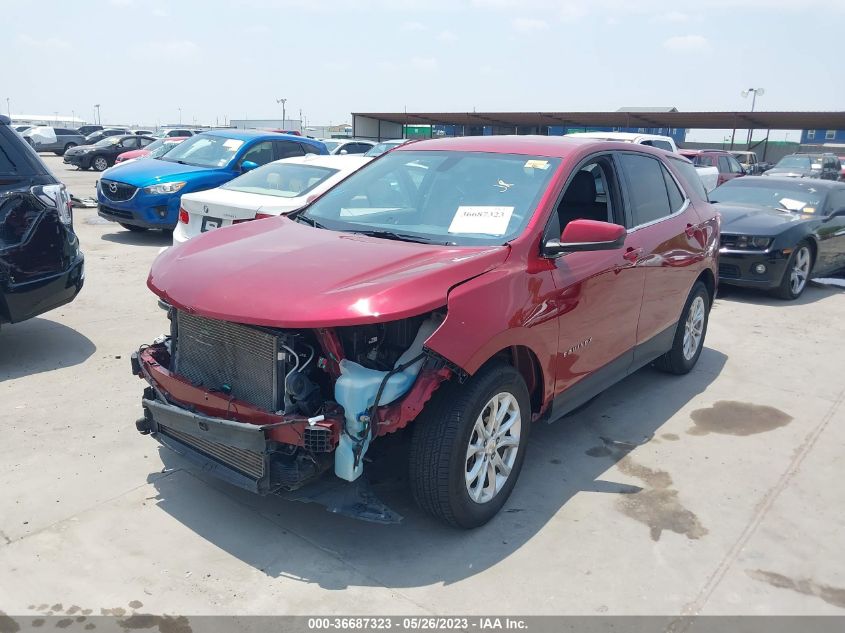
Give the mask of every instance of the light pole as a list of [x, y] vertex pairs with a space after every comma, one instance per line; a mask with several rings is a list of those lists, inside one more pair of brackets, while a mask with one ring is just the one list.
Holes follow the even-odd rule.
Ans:
[[100, 104], [96, 104], [94, 105], [95, 111], [95, 123], [100, 124], [101, 124], [100, 109]]
[[182, 111], [181, 106], [179, 109], [178, 107], [179, 115], [179, 125], [183, 124], [182, 123]]
[[282, 106], [283, 111], [282, 128], [286, 128], [286, 113], [285, 106], [287, 99], [285, 98], [278, 98], [280, 99], [276, 99], [277, 105], [279, 102]]
[[[765, 94], [765, 90], [762, 88], [751, 88], [742, 91], [741, 94], [745, 99], [749, 94], [752, 94], [752, 99], [751, 112], [753, 113], [755, 109], [756, 101], [756, 96], [762, 96]], [[750, 148], [751, 140], [753, 132], [753, 128], [749, 128], [747, 140], [746, 149], [749, 150]]]
[[7, 113], [10, 119], [11, 119], [10, 102], [10, 98], [8, 97], [6, 98], [7, 106]]

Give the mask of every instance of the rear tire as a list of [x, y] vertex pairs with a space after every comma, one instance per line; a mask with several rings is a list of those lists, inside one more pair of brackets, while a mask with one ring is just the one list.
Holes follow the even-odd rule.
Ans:
[[811, 275], [814, 262], [809, 244], [805, 241], [801, 241], [795, 248], [788, 261], [780, 285], [771, 294], [785, 300], [795, 300], [803, 294]]
[[70, 149], [77, 146], [77, 144], [72, 142], [70, 142], [66, 144], [61, 152], [57, 152], [57, 156], [58, 155], [62, 156], [63, 155]]
[[126, 223], [117, 223], [122, 227], [130, 231], [135, 232], [146, 232], [148, 229], [145, 227], [134, 225]]
[[101, 172], [108, 168], [108, 160], [103, 156], [95, 156], [91, 161], [91, 167], [96, 171]]
[[687, 374], [696, 364], [703, 348], [705, 339], [711, 304], [709, 292], [701, 281], [697, 281], [690, 292], [677, 325], [672, 347], [668, 352], [656, 359], [655, 366], [660, 370], [678, 375]]
[[520, 374], [511, 365], [495, 362], [484, 367], [463, 385], [454, 382], [442, 386], [425, 408], [414, 424], [409, 460], [410, 485], [416, 502], [424, 511], [451, 525], [466, 529], [481, 526], [495, 516], [507, 500], [516, 482], [524, 460], [531, 418], [531, 411], [528, 390]]

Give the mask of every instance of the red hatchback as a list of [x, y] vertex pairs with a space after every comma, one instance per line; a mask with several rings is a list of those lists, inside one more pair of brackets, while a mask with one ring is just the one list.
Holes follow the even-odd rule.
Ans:
[[[429, 140], [398, 147], [357, 172], [292, 216], [257, 221], [209, 232], [161, 254], [152, 267], [147, 285], [170, 307], [171, 334], [133, 354], [133, 372], [147, 381], [138, 428], [232, 483], [261, 494], [298, 490], [300, 498], [333, 477], [351, 482], [361, 476], [371, 442], [411, 424], [409, 468], [412, 491], [420, 507], [450, 524], [467, 528], [486, 523], [505, 504], [523, 464], [531, 425], [559, 418], [649, 362], [676, 375], [691, 371], [701, 352], [716, 286], [719, 222], [692, 164], [681, 157], [643, 146], [586, 139], [519, 136]], [[366, 496], [355, 507], [373, 520], [393, 516]]]

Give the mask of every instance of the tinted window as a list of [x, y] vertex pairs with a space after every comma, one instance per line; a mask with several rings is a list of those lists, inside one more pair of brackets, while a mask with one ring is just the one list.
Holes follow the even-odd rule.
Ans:
[[139, 140], [136, 136], [132, 138], [128, 138], [124, 139], [121, 143], [122, 147], [126, 149], [137, 149], [139, 146]]
[[314, 146], [306, 143], [301, 143], [300, 145], [302, 149], [304, 154], [320, 154], [319, 150]]
[[664, 166], [661, 166], [667, 191], [668, 193], [671, 212], [674, 213], [680, 210], [684, 203], [685, 197], [672, 176]]
[[689, 162], [681, 160], [675, 158], [671, 158], [672, 164], [680, 173], [687, 186], [687, 190], [693, 189], [705, 200], [707, 200], [707, 193], [699, 175], [694, 166]]
[[298, 143], [290, 141], [274, 141], [276, 153], [275, 160], [297, 156], [301, 156], [305, 153], [301, 145]]
[[264, 165], [274, 160], [273, 155], [273, 144], [269, 141], [263, 141], [265, 142], [260, 142], [248, 149], [241, 159], [241, 163], [248, 161], [251, 161], [259, 165]]
[[845, 208], [845, 190], [840, 189], [831, 193], [828, 199], [826, 213], [830, 213], [837, 210]]
[[72, 131], [67, 129], [58, 128], [54, 128], [54, 131], [56, 135], [65, 135], [76, 134]]
[[654, 221], [671, 214], [671, 210], [661, 163], [657, 160], [650, 157], [631, 154], [621, 154], [620, 158], [626, 177], [628, 191], [634, 226], [640, 225]]
[[718, 168], [720, 173], [727, 173], [731, 171], [729, 163], [727, 157], [723, 156], [718, 156]]
[[663, 150], [669, 151], [673, 151], [672, 147], [667, 141], [659, 140], [652, 140], [643, 144], [649, 145]]
[[0, 147], [0, 174], [13, 174], [17, 172], [15, 165], [11, 161], [2, 147]]
[[140, 141], [141, 147], [146, 147], [152, 143], [154, 139], [146, 138], [141, 138]]

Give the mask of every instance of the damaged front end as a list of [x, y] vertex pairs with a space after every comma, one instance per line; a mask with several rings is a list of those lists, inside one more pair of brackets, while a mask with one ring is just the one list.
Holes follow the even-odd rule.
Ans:
[[438, 356], [424, 349], [424, 343], [443, 321], [443, 310], [385, 323], [317, 329], [279, 329], [211, 319], [168, 306], [171, 332], [132, 355], [132, 372], [148, 382], [143, 399], [144, 416], [135, 423], [140, 432], [151, 436], [217, 477], [257, 494], [280, 494], [300, 500], [321, 502], [332, 510], [375, 521], [393, 521], [398, 518], [376, 499], [361, 478], [366, 451], [373, 439], [402, 428], [415, 418], [440, 384], [453, 373]]

